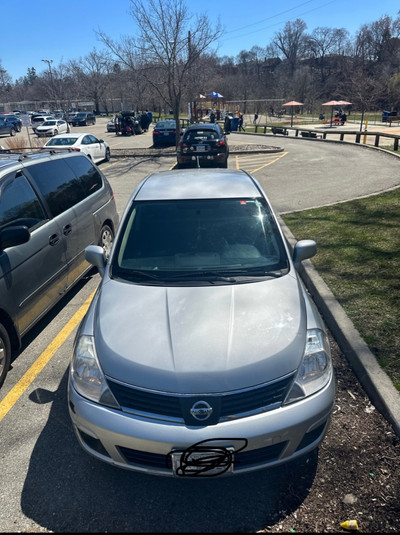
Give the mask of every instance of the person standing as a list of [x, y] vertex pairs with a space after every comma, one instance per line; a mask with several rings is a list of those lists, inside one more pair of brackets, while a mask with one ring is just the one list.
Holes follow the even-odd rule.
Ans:
[[258, 114], [257, 111], [254, 115], [254, 118], [253, 123], [256, 124], [258, 118]]
[[215, 123], [215, 114], [213, 110], [210, 115], [210, 123]]
[[231, 119], [228, 112], [227, 112], [225, 116], [224, 123], [224, 131], [229, 134], [231, 131]]
[[238, 129], [240, 131], [245, 131], [244, 127], [243, 126], [243, 114], [241, 113], [239, 114]]

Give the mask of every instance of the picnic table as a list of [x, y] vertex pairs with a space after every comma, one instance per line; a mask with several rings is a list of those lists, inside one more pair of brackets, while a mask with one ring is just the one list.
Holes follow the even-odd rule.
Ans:
[[339, 117], [333, 117], [332, 120], [330, 120], [324, 121], [324, 124], [335, 124], [344, 125], [346, 121]]

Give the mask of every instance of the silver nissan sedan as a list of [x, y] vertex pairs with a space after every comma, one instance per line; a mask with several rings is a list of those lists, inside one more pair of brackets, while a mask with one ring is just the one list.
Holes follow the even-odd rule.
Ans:
[[210, 477], [249, 472], [291, 461], [318, 447], [327, 432], [333, 408], [335, 385], [329, 344], [326, 329], [297, 272], [300, 261], [316, 255], [316, 243], [311, 240], [298, 240], [291, 254], [268, 199], [256, 179], [244, 171], [219, 169], [192, 169], [160, 172], [149, 175], [135, 189], [125, 209], [108, 260], [100, 247], [92, 245], [86, 248], [86, 259], [99, 269], [102, 279], [94, 298], [77, 331], [70, 368], [68, 393], [70, 414], [77, 438], [83, 449], [97, 458], [119, 467], [151, 474], [182, 477]]

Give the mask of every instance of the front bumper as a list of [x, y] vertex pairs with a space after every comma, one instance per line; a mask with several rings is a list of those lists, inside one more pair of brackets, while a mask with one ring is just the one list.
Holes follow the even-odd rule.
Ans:
[[322, 441], [327, 431], [332, 412], [335, 390], [333, 375], [330, 382], [323, 390], [299, 402], [262, 413], [208, 426], [190, 427], [183, 424], [135, 415], [93, 403], [80, 396], [69, 383], [68, 392], [69, 411], [78, 440], [84, 450], [99, 459], [122, 468], [151, 474], [168, 476], [179, 475], [172, 467], [172, 452], [176, 450], [185, 451], [202, 441], [206, 441], [210, 444], [242, 451], [233, 455], [232, 470], [225, 473], [236, 474], [249, 472], [291, 461], [315, 449]]

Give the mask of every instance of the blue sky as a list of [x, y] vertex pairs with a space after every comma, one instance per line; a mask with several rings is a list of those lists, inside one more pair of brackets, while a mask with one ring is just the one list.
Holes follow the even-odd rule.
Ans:
[[[99, 29], [117, 41], [123, 35], [133, 35], [135, 31], [134, 22], [128, 12], [130, 0], [69, 0], [57, 2], [53, 0], [0, 0], [1, 35], [0, 50], [0, 61], [13, 80], [26, 75], [28, 68], [34, 67], [39, 74], [49, 67], [42, 59], [53, 59], [52, 67], [62, 62], [83, 57], [95, 48], [100, 50], [104, 47], [98, 40], [95, 32]], [[219, 56], [236, 56], [241, 50], [250, 50], [254, 45], [265, 47], [278, 31], [282, 30], [287, 21], [300, 18], [306, 22], [308, 33], [317, 27], [346, 28], [352, 37], [362, 24], [371, 23], [386, 15], [396, 18], [400, 9], [400, 2], [396, 0], [287, 0], [280, 2], [273, 0], [222, 0], [205, 2], [186, 0], [190, 13], [206, 13], [212, 23], [219, 17], [225, 29], [225, 33], [215, 48]]]

